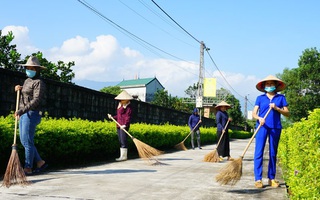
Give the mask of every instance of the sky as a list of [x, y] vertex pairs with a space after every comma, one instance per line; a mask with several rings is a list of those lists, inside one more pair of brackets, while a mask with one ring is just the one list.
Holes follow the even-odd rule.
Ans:
[[244, 0], [240, 1], [232, 0], [221, 1], [215, 0], [88, 0], [56, 0], [52, 1], [36, 0], [29, 1], [21, 0], [1, 1], [0, 14], [0, 27], [4, 36], [11, 30], [16, 38], [12, 43], [17, 45], [18, 52], [22, 54], [22, 58], [33, 53], [40, 51], [47, 60], [55, 63], [60, 60], [66, 62], [74, 61], [76, 65], [72, 68], [75, 74], [73, 81], [78, 85], [97, 90], [125, 80], [156, 77], [165, 88], [171, 96], [186, 97], [185, 90], [199, 81], [200, 49], [200, 42], [204, 43], [207, 49], [204, 53], [204, 71], [203, 78], [217, 78], [217, 89], [223, 88], [229, 90], [239, 101], [244, 112], [245, 96], [247, 99], [248, 110], [252, 110], [256, 97], [261, 94], [255, 87], [258, 82], [269, 75], [281, 74], [285, 68], [292, 69], [298, 67], [298, 60], [306, 49], [319, 48], [319, 42], [320, 28], [319, 24], [320, 14], [319, 10], [320, 1], [316, 0], [299, 1], [295, 0], [272, 0], [264, 1]]

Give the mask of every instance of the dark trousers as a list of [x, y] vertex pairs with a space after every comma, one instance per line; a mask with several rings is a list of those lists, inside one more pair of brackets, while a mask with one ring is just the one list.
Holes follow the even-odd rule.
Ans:
[[[217, 153], [218, 151], [219, 156], [224, 157], [226, 157], [230, 156], [230, 141], [228, 131], [227, 129], [226, 131], [223, 135], [219, 144], [217, 148]], [[217, 132], [218, 142], [222, 134], [222, 131], [217, 131]]]
[[[122, 148], [127, 148], [128, 144], [127, 139], [127, 135], [124, 130], [123, 130], [119, 128], [117, 128], [118, 137], [121, 149]], [[128, 131], [127, 128], [126, 130]]]

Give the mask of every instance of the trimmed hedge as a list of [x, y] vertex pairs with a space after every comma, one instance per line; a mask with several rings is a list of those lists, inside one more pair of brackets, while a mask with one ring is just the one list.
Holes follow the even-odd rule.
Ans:
[[[119, 156], [119, 143], [116, 131], [116, 124], [111, 121], [91, 121], [79, 119], [56, 119], [43, 117], [41, 122], [37, 127], [35, 139], [35, 144], [42, 158], [50, 164], [50, 168], [63, 168], [82, 165], [88, 165], [113, 159]], [[170, 151], [174, 150], [174, 146], [182, 141], [189, 134], [190, 130], [188, 126], [179, 126], [167, 124], [161, 125], [153, 125], [140, 123], [136, 123], [131, 125], [129, 132], [135, 138], [153, 147], [163, 151]], [[0, 148], [1, 152], [0, 157], [1, 165], [0, 170], [4, 172], [11, 153], [11, 146], [13, 141], [14, 119], [11, 115], [6, 117], [0, 117], [0, 135], [1, 143]], [[212, 144], [217, 141], [216, 131], [216, 127], [206, 128], [201, 126], [201, 141], [203, 145], [208, 144]], [[134, 157], [138, 157], [138, 152], [132, 140], [128, 137], [129, 152], [129, 156]], [[243, 131], [235, 131], [229, 130], [230, 137], [236, 136], [242, 138], [247, 138], [253, 134]], [[18, 134], [17, 142], [20, 159], [24, 164], [24, 150], [20, 142]], [[190, 136], [184, 143], [186, 147], [190, 147]]]
[[282, 168], [284, 179], [288, 187], [288, 192], [290, 195], [290, 199], [318, 199], [320, 196], [320, 146], [320, 109], [316, 109], [308, 115], [308, 119], [303, 119], [299, 122], [293, 124], [293, 126], [283, 130], [279, 146], [279, 151], [278, 155], [280, 164]]

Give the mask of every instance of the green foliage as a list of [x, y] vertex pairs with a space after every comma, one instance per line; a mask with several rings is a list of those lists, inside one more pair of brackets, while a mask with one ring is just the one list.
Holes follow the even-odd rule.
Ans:
[[19, 60], [21, 55], [17, 52], [16, 47], [16, 45], [11, 45], [10, 43], [13, 41], [14, 37], [13, 33], [11, 31], [6, 35], [2, 36], [2, 30], [0, 30], [0, 67], [4, 67], [5, 69], [9, 69], [13, 70], [17, 68], [18, 59]]
[[227, 111], [230, 117], [233, 119], [232, 122], [233, 125], [237, 125], [239, 126], [244, 125], [245, 120], [242, 114], [241, 110], [241, 106], [239, 100], [234, 97], [234, 95], [230, 94], [229, 93], [226, 97], [226, 101], [233, 106]]
[[308, 112], [320, 107], [320, 75], [320, 52], [315, 48], [311, 48], [304, 51], [298, 62], [299, 67], [290, 70], [286, 68], [282, 74], [277, 75], [287, 84], [287, 88], [283, 91], [286, 96], [288, 102], [291, 115], [290, 115], [289, 119], [295, 122], [299, 120], [308, 116]]
[[188, 104], [183, 103], [181, 98], [176, 97], [172, 97], [168, 92], [167, 90], [157, 90], [157, 91], [154, 96], [153, 100], [151, 103], [156, 105], [172, 109], [178, 110], [184, 112], [189, 112], [192, 110], [193, 110], [194, 105]]
[[283, 130], [279, 146], [279, 151], [278, 155], [283, 171], [284, 178], [289, 188], [291, 194], [290, 199], [315, 199], [320, 196], [320, 172], [319, 174], [320, 166], [320, 159], [319, 161], [320, 153], [320, 109], [315, 109], [314, 111], [309, 113], [308, 119], [303, 119], [299, 122], [294, 123], [293, 125]]
[[121, 91], [120, 86], [107, 86], [109, 87], [105, 87], [100, 90], [100, 92], [102, 92], [110, 94], [116, 95], [120, 94], [122, 90]]
[[[21, 54], [18, 53], [16, 49], [16, 45], [11, 45], [12, 40], [13, 42], [14, 37], [13, 33], [9, 31], [8, 35], [2, 36], [2, 32], [0, 29], [0, 67], [4, 67], [5, 69], [9, 69], [15, 71], [24, 72], [24, 68], [19, 64], [24, 64], [30, 56], [26, 56], [24, 60], [20, 60]], [[39, 60], [41, 65], [45, 66], [47, 69], [42, 71], [41, 74], [42, 77], [62, 82], [67, 83], [72, 83], [72, 79], [76, 76], [71, 68], [76, 64], [73, 62], [64, 63], [63, 61], [59, 61], [55, 64], [51, 62], [44, 58], [42, 52], [32, 53], [32, 56], [36, 56]]]
[[[115, 158], [119, 156], [119, 143], [116, 131], [116, 124], [112, 121], [91, 121], [79, 119], [59, 119], [43, 117], [41, 123], [37, 126], [35, 140], [35, 144], [42, 158], [48, 162], [52, 168], [61, 168], [106, 161]], [[167, 124], [161, 125], [153, 125], [141, 123], [136, 123], [131, 125], [129, 132], [135, 138], [153, 147], [163, 151], [175, 149], [173, 146], [183, 141], [190, 132], [190, 128], [187, 125], [183, 126], [179, 126]], [[13, 115], [5, 117], [0, 117], [0, 139], [1, 143], [0, 148], [1, 152], [0, 157], [0, 163], [4, 163], [0, 166], [0, 170], [4, 170], [9, 159], [13, 139], [14, 127], [14, 120]], [[217, 141], [216, 131], [216, 127], [201, 127], [201, 141], [203, 145], [212, 144]], [[246, 138], [252, 135], [242, 131], [235, 131], [229, 130], [230, 136], [234, 138]], [[128, 140], [129, 155], [135, 157], [139, 156], [135, 145], [131, 139]], [[24, 151], [19, 139], [18, 134], [17, 141], [21, 161], [24, 161]], [[188, 137], [184, 143], [186, 147], [190, 147], [190, 137]]]
[[[40, 52], [36, 52], [38, 53], [33, 53], [32, 56], [36, 56], [38, 58], [41, 65], [46, 67], [48, 69], [42, 70], [41, 75], [42, 77], [66, 83], [72, 83], [72, 79], [76, 76], [75, 75], [71, 68], [76, 64], [73, 62], [65, 63], [62, 61], [58, 61], [57, 64], [55, 64], [49, 61], [45, 58], [44, 58], [42, 53]], [[28, 55], [25, 59], [24, 63], [26, 62], [29, 57]]]

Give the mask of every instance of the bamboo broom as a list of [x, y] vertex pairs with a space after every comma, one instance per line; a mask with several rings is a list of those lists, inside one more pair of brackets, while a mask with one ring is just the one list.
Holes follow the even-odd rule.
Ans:
[[[17, 152], [17, 148], [16, 139], [17, 133], [18, 117], [15, 117], [15, 122], [14, 137], [14, 141], [12, 146], [12, 150], [11, 154], [6, 170], [3, 180], [2, 186], [4, 186], [8, 188], [13, 184], [17, 184], [25, 186], [25, 185], [29, 185], [30, 183], [27, 179], [23, 169], [21, 166], [18, 153]], [[17, 90], [16, 109], [16, 111], [18, 111], [20, 95], [20, 90]]]
[[188, 150], [184, 144], [185, 141], [195, 129], [200, 123], [200, 119], [199, 121], [196, 125], [189, 133], [184, 139], [183, 141], [175, 145], [174, 147], [179, 150], [186, 150], [184, 151]]
[[206, 162], [219, 162], [219, 153], [218, 155], [217, 149], [221, 141], [223, 136], [230, 121], [229, 118], [224, 128], [217, 144], [216, 148], [212, 151], [205, 155], [205, 156], [203, 161]]
[[[222, 185], [234, 185], [241, 179], [242, 173], [242, 162], [243, 158], [249, 147], [255, 137], [255, 136], [261, 127], [261, 125], [260, 123], [258, 127], [252, 136], [246, 147], [243, 152], [239, 159], [235, 159], [234, 161], [228, 163], [225, 168], [221, 169], [219, 174], [216, 177], [216, 181], [220, 183]], [[272, 108], [270, 107], [263, 119], [266, 119]]]
[[110, 119], [111, 119], [127, 134], [133, 141], [138, 151], [139, 157], [146, 160], [155, 160], [157, 164], [158, 162], [160, 165], [160, 162], [153, 156], [157, 156], [162, 154], [165, 152], [156, 149], [141, 141], [135, 138], [126, 130], [120, 127], [122, 126], [111, 116], [110, 115]]

